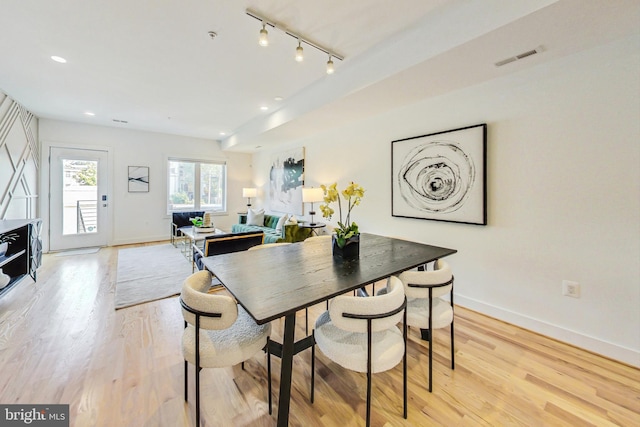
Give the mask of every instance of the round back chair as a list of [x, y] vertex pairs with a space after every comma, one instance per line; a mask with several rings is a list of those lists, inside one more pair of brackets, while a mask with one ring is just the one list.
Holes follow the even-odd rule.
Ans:
[[180, 298], [185, 327], [182, 342], [185, 376], [185, 401], [188, 401], [188, 363], [196, 367], [196, 425], [200, 425], [200, 369], [205, 368], [216, 368], [232, 366], [251, 358], [261, 350], [266, 348], [271, 330], [271, 324], [258, 325], [234, 299], [225, 295], [215, 295], [207, 293], [211, 286], [212, 277], [210, 271], [204, 270], [193, 274], [184, 281]]
[[[366, 425], [370, 426], [371, 398], [371, 373], [382, 372], [393, 368], [403, 360], [404, 418], [407, 418], [407, 382], [406, 359], [406, 301], [403, 284], [397, 277], [390, 277], [388, 284], [388, 293], [379, 296], [363, 297], [345, 295], [337, 296], [331, 303], [330, 309], [322, 314], [316, 321], [314, 332], [315, 342], [324, 355], [344, 368], [359, 372], [367, 372], [367, 396]], [[312, 349], [312, 403], [314, 398], [313, 387], [315, 376], [315, 345]], [[402, 333], [396, 326], [401, 320], [403, 324]]]
[[[442, 260], [437, 260], [434, 264], [434, 270], [424, 271], [407, 271], [400, 274], [399, 278], [403, 282], [407, 301], [407, 325], [420, 328], [422, 338], [429, 341], [429, 379], [428, 390], [432, 393], [432, 364], [433, 330], [443, 328], [450, 325], [451, 347], [451, 369], [455, 369], [453, 290], [454, 277], [448, 264]], [[449, 301], [441, 298], [449, 293]]]

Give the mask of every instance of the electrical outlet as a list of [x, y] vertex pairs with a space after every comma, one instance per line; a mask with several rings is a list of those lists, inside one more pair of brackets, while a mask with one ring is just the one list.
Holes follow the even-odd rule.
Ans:
[[562, 285], [562, 295], [577, 298], [581, 297], [580, 296], [580, 285], [578, 282], [566, 280], [563, 280]]

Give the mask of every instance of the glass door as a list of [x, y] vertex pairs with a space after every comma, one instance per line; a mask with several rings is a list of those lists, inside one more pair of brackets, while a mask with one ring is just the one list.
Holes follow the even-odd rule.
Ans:
[[107, 191], [108, 151], [67, 148], [51, 147], [50, 156], [50, 251], [107, 245], [108, 235], [106, 216], [109, 199]]

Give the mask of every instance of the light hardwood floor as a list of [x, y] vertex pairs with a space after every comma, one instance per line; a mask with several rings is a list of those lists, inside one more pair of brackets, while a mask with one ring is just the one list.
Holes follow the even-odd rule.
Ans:
[[[34, 404], [70, 403], [71, 426], [190, 426], [195, 422], [193, 400], [186, 404], [183, 398], [183, 360], [179, 349], [183, 325], [177, 297], [114, 311], [114, 292], [118, 248], [103, 248], [96, 254], [60, 257], [45, 255], [36, 285], [28, 278], [0, 300], [0, 402]], [[525, 426], [567, 425], [572, 426], [640, 426], [640, 371], [456, 306], [456, 369], [450, 371], [448, 328], [434, 333], [434, 393], [427, 392], [427, 344], [419, 340], [417, 331], [411, 331], [408, 350], [409, 382], [409, 419], [402, 419], [402, 367], [373, 376], [372, 426], [500, 426], [504, 425]], [[315, 404], [309, 404], [310, 354], [310, 349], [294, 357], [294, 366], [290, 426], [364, 426], [366, 377], [340, 368], [317, 351]], [[269, 416], [267, 405], [266, 356], [261, 354], [247, 362], [244, 372], [239, 366], [226, 369], [204, 369], [201, 374], [203, 426], [275, 426], [275, 415]], [[273, 358], [274, 402], [276, 406], [280, 364], [278, 358]], [[297, 334], [304, 334], [304, 314], [299, 313]], [[194, 397], [194, 369], [190, 367], [190, 398]], [[275, 339], [282, 331], [283, 321], [273, 322]], [[325, 306], [320, 304], [309, 311], [313, 319]]]

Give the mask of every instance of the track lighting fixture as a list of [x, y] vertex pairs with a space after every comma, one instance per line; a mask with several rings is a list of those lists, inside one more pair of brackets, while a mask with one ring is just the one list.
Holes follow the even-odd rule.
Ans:
[[298, 44], [299, 43], [297, 48], [296, 49], [295, 59], [297, 62], [301, 62], [304, 60], [304, 56], [303, 49], [301, 45], [301, 41], [299, 40]]
[[330, 56], [327, 63], [326, 70], [327, 74], [332, 74], [335, 72], [333, 58], [343, 61], [344, 57], [337, 54], [332, 50], [326, 48], [319, 44], [312, 41], [300, 34], [287, 29], [286, 26], [273, 20], [263, 16], [247, 8], [246, 14], [255, 19], [261, 21], [262, 25], [262, 29], [260, 30], [259, 43], [262, 46], [268, 46], [268, 33], [266, 27], [266, 25], [281, 31], [298, 41], [295, 58], [297, 62], [302, 62], [304, 59], [304, 51], [301, 44], [304, 43]]
[[335, 70], [334, 69], [334, 64], [331, 58], [332, 58], [332, 55], [330, 53], [329, 58], [329, 59], [327, 63], [326, 72], [328, 74], [333, 74]]
[[269, 42], [268, 41], [268, 33], [266, 29], [266, 24], [263, 22], [259, 37], [259, 45], [262, 46], [268, 46]]

